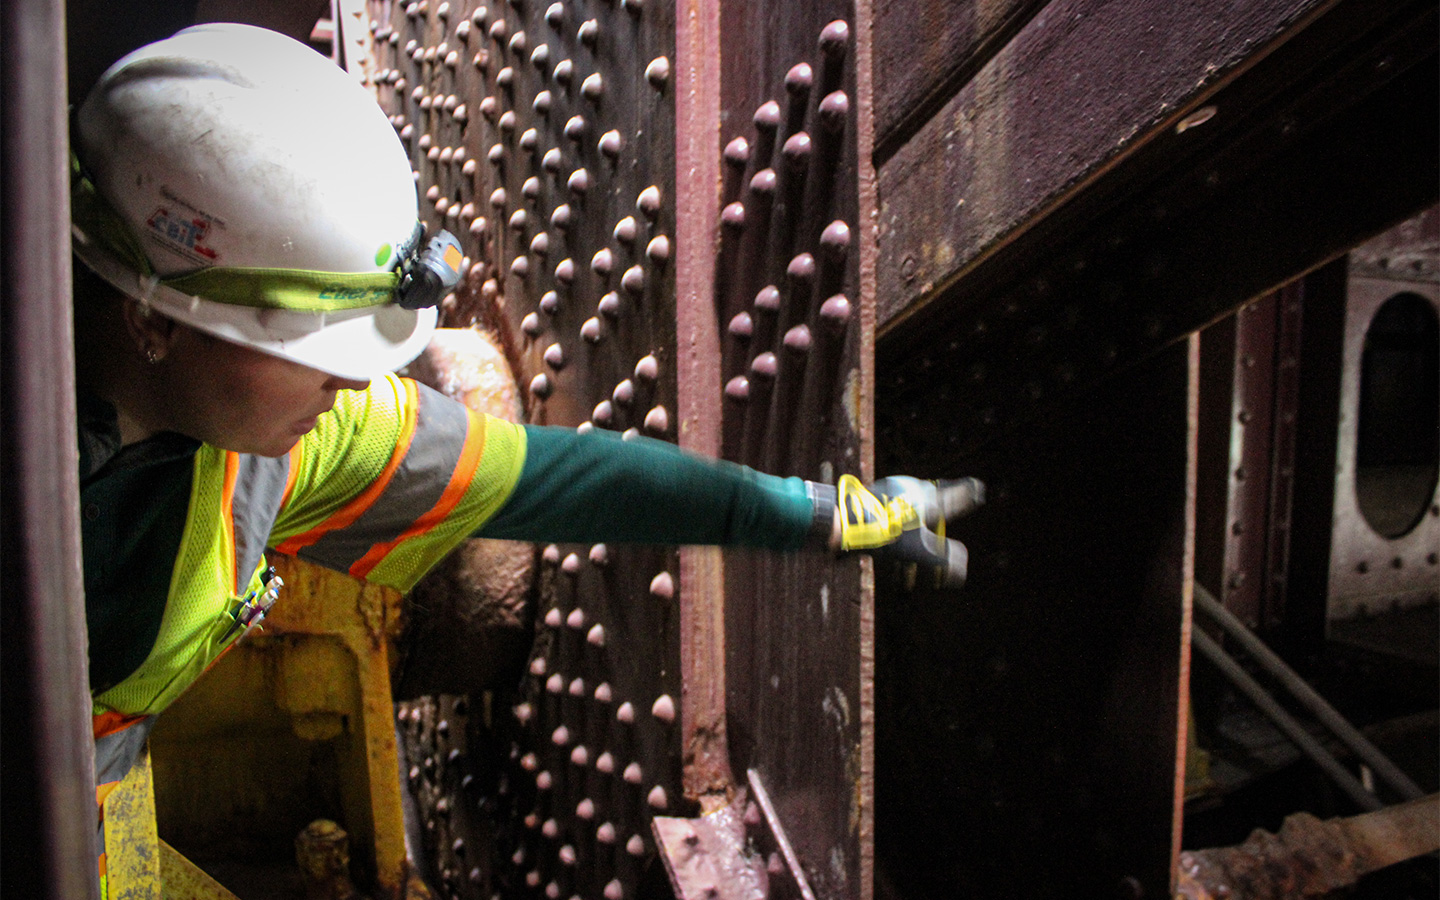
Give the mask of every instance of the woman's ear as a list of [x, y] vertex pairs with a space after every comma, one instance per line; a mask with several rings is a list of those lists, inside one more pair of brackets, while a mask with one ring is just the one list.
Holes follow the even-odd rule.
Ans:
[[127, 330], [135, 344], [140, 355], [150, 364], [157, 364], [168, 355], [179, 328], [175, 321], [153, 310], [149, 305], [128, 297], [123, 301], [122, 314]]

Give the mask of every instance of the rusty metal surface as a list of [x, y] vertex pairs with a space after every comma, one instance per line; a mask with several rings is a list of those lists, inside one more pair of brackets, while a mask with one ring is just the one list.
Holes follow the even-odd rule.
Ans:
[[[967, 270], [952, 284], [926, 287], [924, 312], [888, 324], [876, 352], [881, 371], [876, 416], [888, 423], [906, 422], [910, 454], [960, 452], [980, 446], [1011, 427], [1202, 325], [1435, 202], [1434, 170], [1440, 166], [1440, 99], [1436, 93], [1434, 8], [1405, 7], [1361, 22], [1326, 17], [1210, 97], [1217, 107], [1234, 111], [1177, 134], [1173, 128], [1092, 183], [1074, 201], [1030, 224], [1030, 231]], [[896, 255], [893, 232], [882, 230], [882, 272], [910, 271]], [[952, 414], [943, 420], [925, 415], [926, 388], [948, 397]], [[1335, 11], [1355, 16], [1364, 11], [1341, 4]], [[896, 297], [895, 288], [881, 283], [880, 296]], [[952, 240], [936, 225], [935, 240]], [[1023, 156], [1012, 167], [1024, 173]]]
[[[775, 473], [833, 482], [841, 472], [868, 473], [868, 291], [862, 292], [862, 259], [871, 233], [859, 214], [861, 125], [856, 71], [866, 58], [867, 9], [838, 1], [809, 4], [721, 4], [721, 140], [724, 145], [716, 307], [724, 331], [722, 369], [725, 398], [721, 449], [725, 456]], [[726, 665], [729, 753], [732, 771], [758, 770], [811, 886], [818, 897], [864, 897], [870, 889], [867, 831], [870, 789], [862, 722], [869, 705], [861, 672], [869, 594], [856, 562], [835, 566], [813, 556], [732, 553], [726, 568]]]
[[[897, 572], [878, 570], [877, 740], [877, 864], [900, 897], [951, 897], [957, 884], [971, 897], [1166, 896], [1182, 788], [1188, 670], [1188, 515], [1195, 370], [1188, 347], [1182, 344], [1060, 409], [988, 452], [970, 456], [897, 458], [896, 465], [928, 476], [958, 469], [985, 478], [990, 491], [986, 510], [954, 530], [972, 549], [970, 579], [961, 598], [907, 585]], [[1054, 847], [1071, 847], [1073, 865], [1054, 866]], [[905, 435], [880, 433], [903, 449]]]
[[1408, 803], [1344, 819], [1320, 820], [1304, 811], [1287, 817], [1276, 834], [1257, 829], [1242, 845], [1185, 852], [1180, 856], [1175, 895], [1178, 900], [1288, 900], [1292, 898], [1326, 896], [1354, 885], [1361, 876], [1398, 862], [1440, 850], [1440, 795], [1431, 795]]
[[[485, 326], [497, 337], [524, 387], [528, 421], [677, 437], [675, 312], [674, 43], [673, 11], [664, 4], [574, 2], [489, 4], [429, 2], [373, 5], [380, 99], [412, 153], [427, 221], [460, 234], [470, 264], [463, 287], [445, 305], [448, 324]], [[401, 709], [411, 777], [439, 889], [444, 896], [635, 895], [652, 864], [649, 813], [684, 808], [678, 727], [680, 575], [673, 550], [596, 547], [545, 547], [540, 559], [537, 614], [539, 634], [520, 693], [424, 699]]]
[[3, 637], [4, 811], [1, 821], [6, 893], [36, 897], [81, 898], [97, 896], [92, 745], [80, 552], [70, 297], [70, 250], [62, 235], [69, 233], [63, 3], [6, 3], [0, 11], [0, 51], [5, 75], [0, 81], [0, 158], [1, 260], [6, 274], [0, 306], [0, 378], [5, 386], [0, 418], [0, 524], [4, 558], [0, 633]]
[[875, 56], [876, 158], [885, 161], [900, 147], [1030, 21], [1049, 0], [1004, 0], [998, 3], [975, 0], [878, 0], [874, 13]]

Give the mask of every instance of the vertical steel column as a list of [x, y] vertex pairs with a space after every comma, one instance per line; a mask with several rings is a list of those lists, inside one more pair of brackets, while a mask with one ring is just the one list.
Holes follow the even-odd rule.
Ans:
[[0, 420], [0, 480], [3, 484], [3, 596], [0, 617], [3, 646], [4, 798], [3, 837], [6, 892], [31, 897], [78, 898], [98, 895], [95, 841], [96, 815], [79, 537], [73, 368], [71, 330], [66, 96], [63, 3], [49, 2], [5, 3], [0, 14], [0, 101], [3, 148], [3, 330], [3, 416]]

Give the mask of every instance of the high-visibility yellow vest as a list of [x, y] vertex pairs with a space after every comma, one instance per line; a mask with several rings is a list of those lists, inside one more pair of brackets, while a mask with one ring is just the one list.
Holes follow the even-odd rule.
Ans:
[[[516, 425], [476, 413], [412, 381], [391, 375], [376, 381], [365, 391], [341, 391], [335, 405], [287, 456], [272, 459], [202, 446], [195, 456], [188, 514], [157, 639], [143, 665], [117, 684], [92, 698], [97, 739], [168, 707], [244, 630], [232, 628], [243, 595], [260, 590], [266, 546], [406, 592], [425, 572], [501, 507], [517, 482], [525, 455], [525, 431]], [[278, 602], [305, 602], [282, 594]]]

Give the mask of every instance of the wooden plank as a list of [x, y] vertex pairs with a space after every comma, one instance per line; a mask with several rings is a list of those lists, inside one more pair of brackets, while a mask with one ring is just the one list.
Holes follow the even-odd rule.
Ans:
[[1049, 0], [880, 0], [875, 5], [875, 57], [876, 159], [886, 160], [1038, 13]]
[[1059, 0], [1048, 5], [880, 170], [882, 217], [879, 313], [882, 328], [902, 313], [910, 314], [948, 282], [1129, 153], [1170, 128], [1210, 92], [1298, 31], [1333, 0], [1216, 0], [1195, 4], [1156, 4], [1140, 0]]

